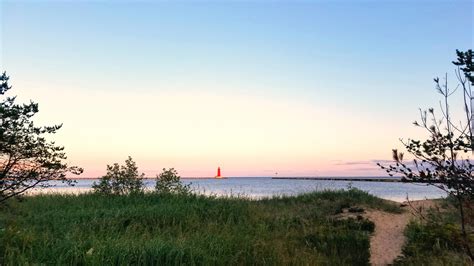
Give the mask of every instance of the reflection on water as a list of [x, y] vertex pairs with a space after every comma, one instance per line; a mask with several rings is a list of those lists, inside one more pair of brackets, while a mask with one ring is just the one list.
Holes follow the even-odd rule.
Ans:
[[[266, 197], [286, 195], [294, 195], [313, 191], [346, 189], [350, 186], [366, 191], [376, 196], [383, 198], [401, 202], [406, 200], [407, 196], [411, 200], [430, 199], [444, 197], [446, 194], [442, 191], [434, 187], [423, 184], [413, 184], [393, 182], [342, 181], [326, 180], [303, 180], [273, 179], [266, 177], [249, 178], [245, 177], [235, 177], [226, 179], [182, 179], [182, 182], [187, 184], [191, 183], [191, 187], [198, 193], [207, 195], [228, 196], [243, 196], [255, 199]], [[76, 184], [72, 187], [66, 185], [60, 182], [52, 182], [53, 187], [42, 189], [36, 189], [29, 193], [82, 193], [91, 191], [92, 183], [99, 179], [78, 179]], [[152, 190], [156, 182], [152, 179], [146, 179], [145, 183], [148, 189]]]

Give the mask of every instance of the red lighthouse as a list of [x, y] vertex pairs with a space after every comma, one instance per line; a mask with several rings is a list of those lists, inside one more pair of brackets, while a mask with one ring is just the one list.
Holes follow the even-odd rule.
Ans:
[[221, 170], [219, 166], [217, 170], [217, 175], [214, 177], [219, 179], [223, 178], [221, 175]]

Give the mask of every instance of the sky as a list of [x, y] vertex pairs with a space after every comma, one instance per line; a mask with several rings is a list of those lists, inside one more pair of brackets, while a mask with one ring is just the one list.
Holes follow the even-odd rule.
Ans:
[[391, 148], [401, 148], [400, 138], [424, 138], [426, 133], [411, 123], [419, 117], [418, 108], [438, 107], [440, 98], [434, 90], [433, 78], [448, 73], [449, 84], [455, 85], [454, 66], [455, 50], [473, 49], [473, 1], [358, 1], [249, 1], [4, 1], [0, 2], [0, 69], [10, 75], [11, 95], [17, 95], [18, 102], [36, 101], [41, 109], [34, 119], [38, 125], [64, 124], [61, 130], [49, 138], [66, 147], [69, 164], [84, 167], [83, 178], [104, 175], [107, 164], [122, 163], [130, 155], [148, 176], [154, 176], [164, 168], [174, 167], [184, 177], [213, 177], [219, 165], [224, 176], [368, 176], [385, 174], [374, 164], [391, 159]]

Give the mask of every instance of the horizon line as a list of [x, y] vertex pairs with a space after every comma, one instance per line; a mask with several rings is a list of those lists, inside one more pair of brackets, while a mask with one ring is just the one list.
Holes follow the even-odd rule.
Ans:
[[[369, 177], [380, 178], [400, 178], [400, 177], [380, 175], [325, 175], [323, 176], [227, 176], [224, 178], [273, 178], [277, 179], [288, 178], [329, 178], [327, 177], [334, 178], [365, 178]], [[191, 176], [188, 176], [184, 177], [179, 177], [182, 179], [220, 179], [213, 176], [203, 176], [197, 177]], [[99, 179], [103, 176], [99, 176], [97, 177], [68, 177], [65, 179]], [[156, 177], [145, 177], [142, 179], [156, 179]]]

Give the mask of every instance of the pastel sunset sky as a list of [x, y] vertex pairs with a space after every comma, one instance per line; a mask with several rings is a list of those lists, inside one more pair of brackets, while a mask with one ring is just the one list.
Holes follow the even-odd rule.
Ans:
[[33, 100], [41, 105], [36, 120], [39, 126], [63, 122], [63, 127], [52, 139], [65, 146], [69, 162], [85, 169], [84, 177], [104, 175], [106, 163], [123, 162], [129, 154], [147, 175], [154, 176], [164, 167], [175, 167], [182, 176], [213, 176], [220, 165], [225, 176], [280, 176], [352, 176], [385, 175], [375, 166], [376, 161], [390, 159], [392, 148], [400, 147], [399, 138], [424, 137], [424, 132], [411, 124], [418, 116], [418, 108], [438, 107], [439, 96], [434, 91], [433, 77], [449, 74], [454, 84], [454, 69], [455, 49], [465, 50], [473, 47], [473, 1], [315, 1], [254, 1], [0, 1], [0, 69], [10, 76], [11, 93], [21, 101]]

